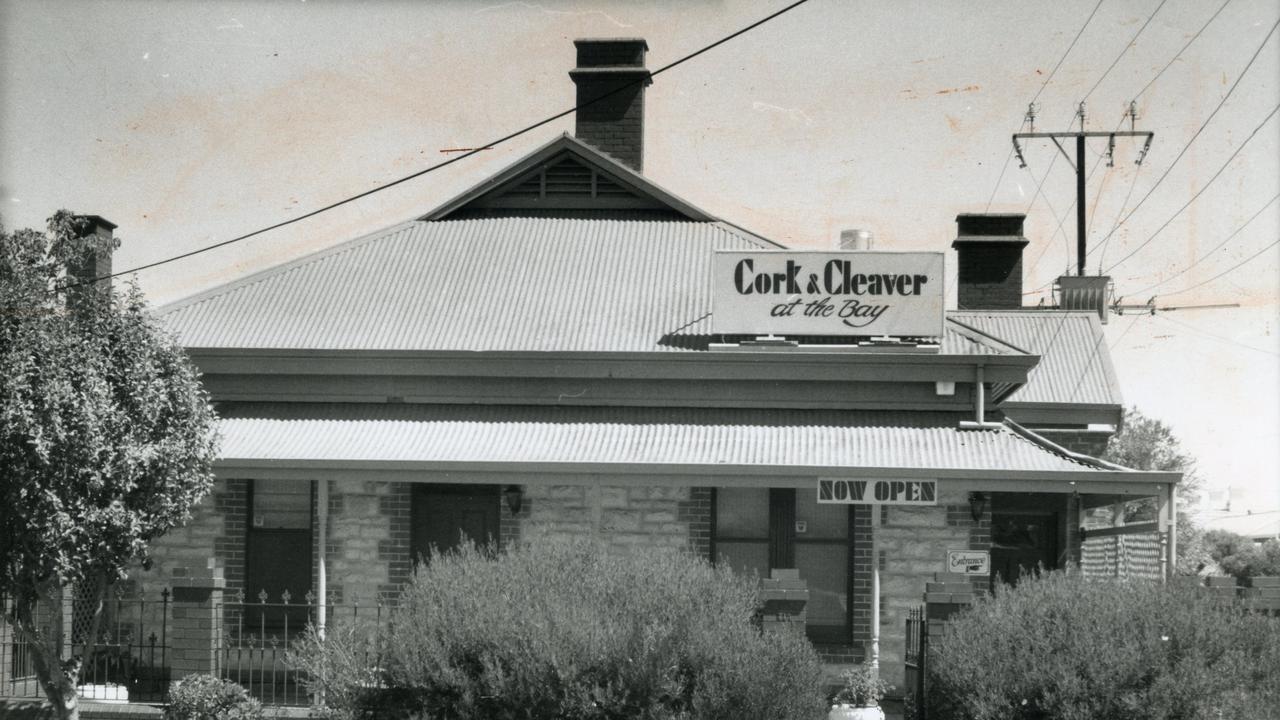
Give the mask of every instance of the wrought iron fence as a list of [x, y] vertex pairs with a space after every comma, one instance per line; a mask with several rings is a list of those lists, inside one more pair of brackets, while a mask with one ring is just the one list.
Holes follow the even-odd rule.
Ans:
[[[298, 602], [287, 590], [274, 600], [264, 591], [248, 598], [242, 590], [237, 592], [214, 613], [221, 623], [217, 636], [220, 642], [216, 655], [220, 676], [244, 686], [255, 697], [265, 704], [303, 706], [312, 704], [305, 673], [289, 662], [288, 654], [318, 620], [319, 605], [313, 592], [309, 592]], [[325, 604], [327, 623], [331, 627], [363, 620], [371, 622], [379, 628], [389, 617], [389, 609], [380, 601], [361, 604], [358, 597], [351, 597], [349, 602], [341, 604]], [[369, 668], [377, 665], [376, 657], [370, 657]]]
[[913, 707], [915, 720], [926, 720], [926, 676], [927, 670], [928, 626], [924, 607], [909, 609], [905, 623], [904, 682], [904, 701]]
[[[69, 655], [84, 657], [87, 650], [92, 654], [83, 660], [79, 689], [81, 696], [98, 699], [154, 702], [164, 699], [169, 682], [171, 606], [169, 589], [165, 589], [150, 597], [134, 593], [126, 586], [118, 585], [108, 591], [97, 629], [96, 643], [88, 642], [93, 633], [93, 593], [66, 591], [58, 602], [37, 602], [33, 614], [34, 624], [45, 637], [52, 638], [59, 653], [69, 650]], [[0, 621], [0, 696], [20, 698], [42, 698], [45, 694], [37, 681], [33, 646], [12, 624], [14, 606], [12, 598], [0, 597], [3, 617]]]

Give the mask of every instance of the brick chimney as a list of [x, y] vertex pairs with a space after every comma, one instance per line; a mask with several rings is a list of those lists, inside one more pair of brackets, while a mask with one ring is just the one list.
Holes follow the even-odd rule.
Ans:
[[[96, 215], [76, 215], [74, 219], [78, 236], [86, 239], [84, 252], [78, 257], [67, 262], [66, 272], [68, 284], [73, 284], [90, 281], [95, 278], [104, 278], [112, 274], [112, 253], [118, 243], [113, 234], [116, 224]], [[68, 302], [74, 306], [92, 288], [86, 285], [68, 288]], [[108, 278], [95, 283], [96, 289], [103, 290], [109, 288], [111, 284]]]
[[958, 308], [962, 310], [971, 309], [1016, 309], [1022, 307], [1022, 253], [1029, 240], [1023, 236], [1024, 214], [962, 214], [957, 216], [958, 235], [952, 244], [958, 255]]
[[577, 111], [575, 136], [638, 172], [643, 169], [643, 130], [644, 88], [652, 82], [650, 72], [645, 66], [646, 41], [642, 39], [580, 39], [574, 41], [577, 51], [577, 66], [569, 73], [577, 88], [577, 106], [604, 97], [598, 101]]

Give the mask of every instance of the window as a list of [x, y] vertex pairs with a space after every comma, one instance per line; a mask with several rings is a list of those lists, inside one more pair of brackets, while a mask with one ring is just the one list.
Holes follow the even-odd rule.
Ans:
[[754, 572], [768, 578], [770, 569], [796, 568], [809, 589], [809, 601], [806, 610], [808, 636], [817, 642], [850, 643], [850, 622], [849, 526], [851, 521], [851, 505], [818, 505], [814, 492], [791, 489], [721, 488], [716, 490], [714, 552], [718, 562], [728, 563], [736, 571]]

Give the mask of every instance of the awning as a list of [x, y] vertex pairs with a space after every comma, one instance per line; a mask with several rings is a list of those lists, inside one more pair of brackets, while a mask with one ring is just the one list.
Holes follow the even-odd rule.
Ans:
[[958, 423], [968, 417], [943, 413], [840, 411], [784, 411], [751, 409], [542, 407], [452, 405], [248, 404], [223, 407], [220, 475], [258, 477], [270, 475], [302, 477], [369, 471], [407, 473], [420, 481], [466, 482], [466, 478], [432, 479], [430, 473], [505, 473], [531, 477], [548, 475], [548, 482], [578, 474], [623, 474], [657, 479], [663, 476], [721, 476], [710, 485], [771, 485], [792, 477], [806, 483], [819, 476], [885, 478], [961, 478], [974, 481], [973, 489], [1008, 488], [1011, 482], [1036, 483], [1025, 488], [1067, 490], [1072, 482], [1114, 492], [1151, 491], [1154, 483], [1176, 482], [1176, 474], [1128, 471], [1071, 453], [1008, 423], [988, 430], [961, 430]]

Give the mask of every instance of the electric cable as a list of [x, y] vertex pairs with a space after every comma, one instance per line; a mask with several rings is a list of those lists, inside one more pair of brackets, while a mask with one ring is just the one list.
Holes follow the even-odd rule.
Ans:
[[1146, 246], [1189, 206], [1204, 193], [1225, 170], [1249, 142], [1270, 120], [1280, 109], [1278, 104], [1236, 149], [1223, 164], [1199, 190], [1144, 241], [1118, 261], [1109, 266], [1102, 274], [1108, 273], [1122, 263], [1132, 257]]
[[[1036, 101], [1047, 87], [1093, 19], [1104, 0], [1099, 0], [1075, 36], [1029, 103], [1029, 107], [1034, 106]], [[998, 190], [1008, 166], [1013, 156], [1013, 152], [1011, 148], [988, 202], [986, 209], [988, 212]], [[1028, 123], [1025, 117], [1019, 128], [1018, 132]], [[1034, 205], [1034, 195], [1032, 202]]]
[[1205, 260], [1241, 232], [1268, 208], [1280, 198], [1280, 192], [1269, 200], [1247, 220], [1211, 249], [1203, 254], [1189, 265], [1173, 275], [1152, 285], [1131, 293], [1132, 296], [1139, 296], [1185, 274]]
[[1152, 12], [1147, 19], [1099, 78], [1084, 96], [1080, 102], [1087, 101], [1090, 96], [1101, 84], [1107, 76], [1116, 66], [1121, 59], [1133, 46], [1157, 14], [1163, 7], [1168, 0], [1162, 0]]
[[1174, 320], [1166, 315], [1160, 315], [1156, 316], [1166, 321], [1185, 328], [1210, 338], [1235, 346], [1261, 353], [1274, 356], [1280, 356], [1279, 353], [1245, 344], [1235, 340], [1211, 333], [1207, 332], [1189, 324]]
[[[1232, 95], [1256, 60], [1280, 24], [1279, 19], [1271, 28], [1250, 59], [1226, 93], [1214, 109], [1199, 127], [1159, 178], [1118, 225], [1116, 229], [1129, 220], [1155, 191], [1169, 174]], [[1102, 240], [1104, 244], [1115, 231], [1115, 229]]]
[[[1182, 55], [1185, 51], [1204, 31], [1212, 23], [1232, 0], [1225, 0], [1221, 6], [1214, 12], [1175, 54], [1131, 99], [1136, 107], [1136, 102]], [[1095, 245], [1086, 254], [1086, 258], [1100, 248], [1103, 254], [1099, 259], [1099, 272], [1101, 272], [1102, 261], [1101, 257], [1105, 257], [1105, 251], [1110, 239], [1120, 224], [1120, 219], [1136, 185], [1137, 174], [1136, 171], [1132, 183], [1125, 200], [1122, 204], [1110, 231], [1099, 244]], [[1123, 124], [1123, 117], [1117, 127], [1117, 131]]]
[[1174, 292], [1158, 294], [1158, 297], [1170, 297], [1184, 293], [1210, 283], [1220, 278], [1246, 264], [1278, 244], [1280, 244], [1280, 239], [1277, 240], [1264, 247], [1248, 257], [1243, 261], [1206, 280]]
[[[646, 81], [645, 77], [622, 85], [592, 100], [559, 112], [488, 143], [484, 143], [464, 153], [428, 167], [283, 221], [222, 241], [136, 267], [59, 286], [56, 290], [61, 291], [149, 269], [236, 243], [307, 219], [443, 168], [527, 133]], [[756, 28], [810, 1], [797, 0], [775, 12], [649, 73], [648, 78], [655, 77]]]

